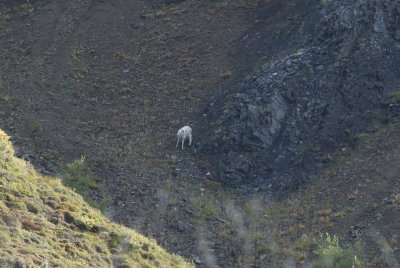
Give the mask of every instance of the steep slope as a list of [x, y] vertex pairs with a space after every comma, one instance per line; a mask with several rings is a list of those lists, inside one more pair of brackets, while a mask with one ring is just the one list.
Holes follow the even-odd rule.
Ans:
[[[398, 1], [265, 0], [205, 1], [191, 0], [116, 0], [0, 1], [0, 127], [10, 132], [18, 154], [47, 174], [62, 172], [64, 165], [84, 155], [97, 187], [90, 195], [95, 201], [109, 196], [113, 202], [106, 213], [113, 220], [134, 228], [149, 237], [153, 237], [168, 250], [195, 260], [199, 267], [266, 267], [280, 267], [296, 261], [291, 248], [304, 233], [310, 238], [325, 231], [341, 234], [345, 239], [351, 225], [370, 221], [372, 217], [361, 208], [355, 218], [345, 218], [347, 201], [355, 196], [346, 182], [351, 166], [339, 175], [340, 167], [317, 187], [294, 196], [284, 192], [287, 202], [271, 202], [271, 191], [299, 187], [310, 174], [323, 169], [358, 143], [356, 132], [377, 130], [370, 121], [385, 123], [392, 108], [398, 112], [399, 103], [386, 100], [384, 96], [392, 90], [398, 90]], [[397, 181], [395, 175], [383, 181], [371, 175], [373, 170], [362, 173], [362, 165], [372, 166], [373, 160], [361, 161], [360, 173], [353, 175], [352, 188], [366, 176], [379, 183], [363, 189], [372, 195], [375, 189], [393, 194], [387, 198], [392, 204], [396, 193], [389, 188]], [[175, 150], [176, 129], [188, 124], [194, 129], [194, 146]], [[382, 162], [388, 149], [376, 146], [364, 154], [382, 153]], [[297, 261], [313, 259], [313, 244]], [[374, 210], [384, 216], [386, 224], [395, 206], [386, 211]], [[371, 250], [371, 258], [382, 258], [379, 252]], [[334, 189], [322, 198], [320, 194], [329, 191], [324, 184]], [[391, 132], [395, 149], [397, 132]], [[69, 216], [61, 215], [69, 221], [74, 222]], [[381, 192], [375, 201], [384, 196]], [[362, 203], [369, 199], [357, 199]]]
[[7, 267], [125, 267], [193, 267], [180, 257], [169, 254], [157, 244], [132, 230], [111, 222], [103, 217], [99, 211], [92, 208], [83, 201], [82, 197], [63, 185], [58, 178], [50, 177], [45, 177], [39, 174], [26, 162], [15, 157], [13, 148], [6, 134], [0, 129], [0, 267]]
[[328, 233], [339, 237], [341, 246], [350, 245], [356, 241], [363, 241], [359, 257], [362, 261], [362, 267], [378, 268], [389, 267], [400, 267], [400, 226], [397, 220], [400, 216], [400, 121], [397, 116], [389, 125], [375, 133], [360, 135], [355, 150], [347, 149], [334, 159], [325, 171], [312, 179], [299, 190], [280, 200], [265, 199], [263, 193], [253, 193], [243, 202], [237, 202], [236, 206], [227, 207], [223, 218], [225, 222], [218, 223], [214, 239], [215, 243], [214, 252], [220, 253], [226, 245], [240, 245], [239, 249], [231, 246], [231, 250], [235, 249], [240, 258], [237, 262], [239, 267], [250, 265], [258, 267], [352, 267], [351, 265], [343, 266], [311, 266], [317, 258], [316, 250], [320, 242], [319, 238], [321, 234]]
[[311, 35], [298, 36], [305, 42], [299, 46], [265, 63], [259, 74], [245, 82], [240, 90], [223, 98], [221, 106], [215, 107], [207, 138], [202, 140], [204, 156], [210, 158], [217, 173], [216, 177], [227, 184], [234, 185], [250, 184], [261, 185], [270, 185], [274, 191], [297, 188], [312, 174], [323, 169], [336, 151], [353, 144], [357, 133], [364, 132], [373, 132], [380, 123], [387, 121], [386, 109], [388, 105], [387, 98], [390, 92], [397, 91], [400, 74], [398, 66], [400, 35], [400, 27], [398, 23], [400, 16], [400, 3], [396, 1], [378, 1], [372, 0], [344, 1], [323, 1], [311, 3], [309, 18], [304, 19], [305, 24], [314, 23], [315, 28]]
[[[260, 57], [255, 48], [239, 50], [239, 43], [246, 38], [247, 32], [256, 19], [255, 12], [259, 6], [273, 7], [269, 14], [286, 7], [278, 2], [246, 0], [230, 1], [178, 1], [174, 4], [164, 6], [162, 1], [129, 0], [125, 1], [68, 0], [44, 1], [0, 1], [1, 14], [0, 33], [0, 105], [0, 127], [10, 133], [18, 154], [46, 174], [60, 173], [64, 165], [84, 155], [95, 181], [103, 187], [92, 192], [93, 199], [98, 200], [106, 196], [112, 199], [112, 205], [107, 213], [114, 220], [134, 228], [147, 236], [154, 237], [167, 249], [188, 257], [199, 256], [197, 224], [191, 212], [192, 200], [198, 198], [200, 188], [204, 189], [203, 172], [198, 170], [193, 147], [182, 152], [175, 149], [175, 136], [177, 129], [188, 124], [194, 129], [194, 144], [200, 140], [204, 106], [228, 90], [234, 89], [244, 75], [248, 75]], [[257, 32], [248, 35], [251, 41], [257, 38]], [[284, 25], [282, 31], [292, 26]], [[294, 25], [302, 24], [296, 19]], [[174, 197], [178, 191], [182, 195]]]

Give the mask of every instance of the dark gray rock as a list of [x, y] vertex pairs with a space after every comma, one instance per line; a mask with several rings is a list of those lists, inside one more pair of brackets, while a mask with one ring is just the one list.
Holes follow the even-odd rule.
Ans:
[[162, 7], [171, 5], [180, 3], [186, 1], [184, 0], [151, 0], [146, 4], [148, 4], [153, 8], [162, 8]]
[[189, 230], [190, 229], [190, 225], [187, 223], [182, 221], [178, 221], [176, 224], [176, 226], [175, 226], [178, 231], [181, 232], [185, 232]]
[[[369, 0], [347, 1], [333, 1], [319, 14], [320, 18], [315, 31], [315, 38], [308, 38], [304, 46], [293, 53], [276, 60], [265, 63], [259, 76], [246, 82], [239, 91], [222, 101], [221, 109], [215, 108], [210, 118], [212, 126], [199, 147], [201, 157], [207, 158], [214, 167], [220, 180], [229, 185], [256, 184], [272, 184], [272, 189], [281, 190], [295, 188], [305, 181], [309, 175], [322, 169], [332, 154], [344, 147], [352, 145], [358, 132], [373, 131], [372, 125], [385, 120], [382, 105], [390, 91], [399, 90], [400, 70], [399, 66], [400, 52], [399, 34], [400, 28], [400, 1], [382, 0]], [[397, 113], [397, 106], [391, 105], [392, 115]]]

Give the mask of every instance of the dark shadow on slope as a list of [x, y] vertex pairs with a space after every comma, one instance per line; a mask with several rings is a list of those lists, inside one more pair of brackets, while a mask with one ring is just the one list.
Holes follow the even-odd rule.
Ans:
[[213, 111], [213, 119], [210, 123], [210, 130], [200, 145], [203, 157], [208, 158], [216, 170], [216, 178], [229, 185], [249, 185], [270, 188], [274, 191], [298, 188], [308, 177], [324, 167], [334, 154], [352, 145], [358, 133], [375, 131], [375, 124], [387, 121], [384, 111], [379, 109], [388, 101], [386, 97], [389, 92], [396, 90], [400, 74], [397, 61], [400, 55], [398, 36], [394, 33], [399, 31], [397, 23], [399, 4], [388, 1], [370, 1], [348, 2], [344, 1], [332, 3], [313, 12], [310, 16], [304, 17], [305, 25], [313, 25], [316, 17], [321, 16], [311, 39], [305, 34], [304, 46], [286, 53], [266, 63], [256, 77], [247, 81], [238, 93], [231, 95]]

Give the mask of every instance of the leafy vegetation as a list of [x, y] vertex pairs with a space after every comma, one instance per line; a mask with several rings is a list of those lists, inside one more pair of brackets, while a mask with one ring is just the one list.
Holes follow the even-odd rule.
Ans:
[[361, 242], [357, 241], [354, 245], [341, 246], [339, 243], [339, 238], [334, 235], [333, 236], [327, 233], [321, 236], [318, 242], [318, 246], [316, 252], [318, 259], [315, 263], [315, 267], [331, 268], [362, 267], [362, 261], [360, 257], [362, 250]]
[[85, 156], [81, 156], [81, 158], [77, 159], [70, 163], [66, 165], [64, 169], [61, 174], [61, 177], [64, 184], [69, 187], [72, 188], [84, 198], [90, 205], [103, 211], [110, 205], [112, 200], [108, 197], [103, 198], [101, 201], [97, 202], [92, 199], [90, 195], [90, 189], [95, 189], [99, 187], [97, 183], [93, 179], [87, 167], [86, 160]]
[[88, 173], [86, 167], [85, 158], [83, 155], [81, 158], [76, 160], [71, 163], [67, 164], [61, 176], [65, 185], [75, 189], [80, 194], [85, 196], [89, 188], [95, 188], [95, 183], [91, 177]]
[[[70, 267], [193, 267], [179, 256], [171, 255], [153, 242], [130, 229], [113, 223], [103, 217], [99, 210], [93, 208], [86, 203], [79, 194], [64, 186], [60, 179], [40, 175], [26, 162], [14, 156], [14, 151], [7, 134], [0, 130], [0, 267], [7, 267]], [[67, 165], [64, 175], [64, 180], [77, 189], [84, 189], [90, 185], [90, 179], [85, 170], [85, 158], [81, 158]]]

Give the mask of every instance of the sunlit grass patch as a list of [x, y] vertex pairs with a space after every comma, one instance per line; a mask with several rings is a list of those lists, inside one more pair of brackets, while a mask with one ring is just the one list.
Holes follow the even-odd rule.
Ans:
[[[40, 175], [26, 162], [13, 156], [14, 151], [7, 134], [0, 130], [0, 267], [108, 267], [117, 260], [124, 260], [120, 264], [126, 267], [159, 267], [163, 265], [167, 267], [193, 267], [193, 265], [185, 261], [181, 257], [169, 254], [153, 242], [132, 230], [113, 223], [103, 217], [100, 211], [89, 206], [80, 195], [63, 185], [60, 179]], [[83, 190], [90, 188], [90, 177], [87, 172], [85, 158], [81, 157], [66, 166], [63, 174], [66, 181], [75, 188]]]

